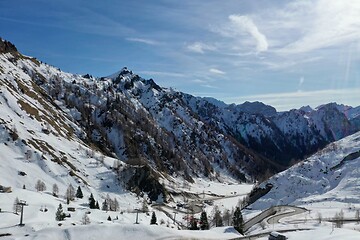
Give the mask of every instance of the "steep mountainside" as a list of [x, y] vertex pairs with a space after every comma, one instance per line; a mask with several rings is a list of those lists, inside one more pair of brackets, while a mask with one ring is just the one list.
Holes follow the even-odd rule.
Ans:
[[[27, 151], [36, 151], [39, 156], [71, 166], [76, 156], [71, 156], [59, 147], [63, 143], [47, 139], [65, 138], [69, 144], [87, 146], [90, 152], [97, 150], [103, 156], [110, 156], [121, 160], [131, 165], [148, 165], [144, 172], [158, 176], [184, 179], [191, 182], [193, 177], [203, 177], [220, 180], [230, 178], [242, 181], [248, 181], [269, 169], [277, 171], [280, 167], [236, 141], [233, 137], [201, 121], [181, 99], [181, 93], [159, 87], [153, 80], [145, 80], [125, 68], [111, 76], [97, 79], [89, 75], [80, 76], [63, 72], [56, 68], [42, 63], [35, 59], [21, 55], [9, 42], [1, 41], [2, 49], [0, 60], [1, 111], [5, 113], [0, 116], [6, 134], [14, 135], [21, 133], [12, 140], [20, 140], [23, 154]], [[129, 179], [134, 183], [139, 179]], [[5, 112], [14, 112], [13, 116]], [[17, 131], [20, 127], [24, 131]]]
[[238, 105], [226, 105], [205, 99], [199, 98], [184, 94], [183, 97], [193, 111], [197, 113], [201, 120], [211, 125], [232, 136], [239, 142], [268, 158], [274, 160], [287, 167], [293, 160], [299, 160], [322, 148], [327, 144], [340, 139], [353, 133], [360, 130], [358, 108], [354, 108], [347, 106], [332, 103], [321, 106], [314, 110], [309, 107], [298, 110], [294, 109], [286, 112], [278, 112], [272, 107], [257, 102], [253, 103], [246, 103]]
[[[180, 178], [192, 182], [194, 176], [220, 180], [228, 178], [244, 181], [260, 178], [268, 171], [275, 172], [284, 168], [293, 160], [298, 160], [331, 142], [339, 139], [360, 129], [358, 109], [334, 104], [324, 105], [315, 110], [295, 110], [279, 113], [272, 107], [259, 102], [236, 105], [228, 105], [211, 98], [200, 98], [158, 86], [152, 79], [146, 80], [126, 68], [107, 77], [95, 78], [88, 74], [82, 76], [63, 72], [56, 68], [43, 63], [35, 59], [21, 55], [13, 44], [0, 40], [0, 65], [1, 111], [16, 113], [16, 118], [3, 113], [0, 118], [8, 134], [16, 135], [17, 128], [23, 128], [27, 134], [18, 136], [24, 144], [23, 149], [36, 150], [49, 158], [60, 162], [68, 158], [68, 165], [72, 164], [71, 159], [66, 152], [58, 151], [60, 143], [47, 140], [46, 136], [54, 138], [65, 138], [74, 144], [86, 145], [91, 149], [95, 149], [103, 155], [119, 159], [131, 165], [146, 166], [143, 171], [155, 176]], [[26, 116], [27, 120], [20, 120]]]
[[333, 143], [332, 143], [322, 150], [303, 161], [295, 165], [289, 169], [274, 176], [258, 187], [263, 188], [268, 184], [272, 184], [271, 190], [264, 196], [255, 202], [252, 207], [256, 209], [263, 209], [275, 205], [299, 205], [319, 202], [332, 201], [339, 202], [360, 203], [359, 192], [360, 188], [360, 184], [358, 180], [360, 176], [359, 168], [360, 160], [360, 132]]

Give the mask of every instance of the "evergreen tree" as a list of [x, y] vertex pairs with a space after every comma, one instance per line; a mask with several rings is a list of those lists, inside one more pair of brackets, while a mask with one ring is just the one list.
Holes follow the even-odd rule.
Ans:
[[207, 230], [209, 229], [209, 225], [206, 212], [204, 210], [201, 214], [200, 221], [200, 229], [203, 230]]
[[147, 212], [149, 210], [148, 207], [147, 201], [144, 199], [142, 203], [142, 208], [140, 209], [144, 212]]
[[111, 221], [112, 220], [110, 216], [110, 214], [107, 219], [109, 221]]
[[111, 211], [115, 211], [114, 208], [114, 204], [112, 199], [111, 199], [109, 194], [107, 194], [107, 196], [105, 200], [107, 204], [107, 210]]
[[218, 207], [219, 206], [215, 206], [214, 211], [214, 215], [212, 220], [212, 224], [216, 226], [214, 227], [222, 227], [223, 225], [223, 221], [222, 217], [221, 212]]
[[57, 197], [59, 192], [59, 189], [56, 183], [54, 184], [53, 185], [52, 193], [54, 197]]
[[243, 234], [244, 228], [244, 223], [240, 208], [238, 207], [237, 206], [235, 212], [234, 210], [233, 221], [233, 225], [236, 230], [240, 233]]
[[96, 209], [100, 209], [98, 201], [96, 201], [96, 206], [95, 207]]
[[223, 212], [223, 221], [226, 226], [230, 226], [231, 222], [231, 216], [230, 211], [229, 209], [225, 209]]
[[114, 205], [114, 211], [118, 211], [119, 209], [119, 203], [115, 197], [113, 201]]
[[195, 219], [193, 215], [190, 221], [190, 230], [197, 230], [200, 228], [198, 228], [196, 219]]
[[82, 199], [83, 198], [83, 194], [80, 186], [79, 185], [77, 189], [76, 196], [77, 198], [81, 198]]
[[104, 211], [108, 211], [108, 204], [106, 200], [105, 199], [102, 205], [102, 210]]
[[92, 193], [91, 194], [89, 198], [89, 205], [90, 209], [95, 209], [96, 207], [96, 203]]
[[64, 214], [63, 209], [61, 203], [60, 203], [56, 212], [56, 214], [55, 218], [57, 221], [61, 221], [65, 219], [65, 212]]
[[150, 224], [153, 225], [153, 224], [157, 224], [157, 220], [155, 212], [153, 212], [152, 215]]

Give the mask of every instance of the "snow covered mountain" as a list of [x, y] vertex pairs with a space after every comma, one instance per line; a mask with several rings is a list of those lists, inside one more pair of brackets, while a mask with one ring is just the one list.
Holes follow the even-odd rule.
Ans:
[[265, 188], [266, 185], [271, 184], [272, 188], [267, 194], [255, 202], [252, 207], [256, 209], [262, 209], [274, 205], [300, 205], [330, 202], [351, 203], [351, 204], [360, 203], [360, 197], [359, 192], [360, 188], [360, 184], [358, 180], [360, 177], [359, 167], [360, 163], [360, 131], [354, 134], [336, 142], [330, 144], [325, 148], [305, 160], [282, 172], [274, 176], [267, 181], [261, 184], [258, 188]]
[[[158, 86], [152, 79], [146, 80], [125, 68], [107, 77], [95, 78], [88, 74], [82, 76], [63, 72], [56, 68], [19, 53], [14, 45], [9, 42], [1, 40], [0, 45], [1, 54], [0, 73], [2, 103], [1, 107], [3, 124], [7, 133], [20, 132], [18, 138], [23, 141], [22, 151], [28, 150], [49, 153], [48, 158], [61, 162], [66, 158], [68, 163], [72, 164], [72, 159], [66, 151], [57, 151], [60, 142], [46, 139], [64, 137], [71, 144], [88, 146], [89, 151], [97, 151], [104, 156], [110, 156], [132, 165], [147, 165], [152, 171], [192, 182], [193, 177], [202, 177], [219, 180], [229, 178], [244, 181], [261, 176], [267, 171], [274, 172], [281, 170], [293, 160], [298, 160], [323, 147], [328, 143], [360, 130], [359, 109], [333, 104], [324, 105], [314, 110], [294, 110], [279, 113], [272, 107], [259, 102], [236, 105], [229, 105], [214, 99], [197, 97]], [[157, 190], [155, 195], [163, 191]]]
[[[103, 163], [108, 158], [115, 162], [111, 166], [114, 177], [109, 178], [125, 181], [128, 188], [138, 192], [146, 191], [153, 200], [166, 193], [158, 179], [177, 179], [192, 182], [194, 177], [203, 177], [214, 180], [232, 179], [242, 181], [247, 181], [269, 168], [279, 170], [276, 164], [240, 144], [230, 136], [201, 121], [181, 99], [181, 93], [159, 87], [153, 80], [145, 80], [125, 68], [111, 76], [97, 79], [89, 75], [82, 76], [63, 72], [56, 68], [19, 53], [12, 43], [1, 40], [0, 70], [1, 114], [3, 148], [4, 160], [8, 152], [14, 152], [8, 156], [15, 156], [46, 170], [53, 171], [47, 163], [53, 162], [63, 166], [63, 171], [68, 173], [77, 181], [87, 182], [91, 174], [83, 169], [87, 163], [78, 160], [85, 155], [95, 163]], [[13, 175], [26, 169], [25, 165], [19, 169], [11, 168], [14, 158], [10, 158], [3, 169], [13, 169], [7, 173]], [[50, 178], [55, 178], [46, 182], [52, 182], [59, 178], [57, 174], [50, 174]], [[21, 187], [24, 182], [20, 180], [15, 184]], [[124, 172], [130, 176], [123, 180]], [[129, 166], [144, 166], [141, 168], [133, 168]], [[119, 166], [123, 166], [120, 175]], [[36, 176], [27, 176], [33, 180]]]
[[184, 95], [186, 100], [194, 112], [198, 114], [201, 120], [220, 129], [224, 132], [232, 136], [239, 142], [268, 158], [273, 160], [287, 167], [293, 161], [300, 160], [322, 148], [327, 144], [340, 139], [353, 133], [360, 130], [358, 107], [354, 108], [347, 106], [332, 103], [321, 106], [314, 110], [309, 107], [282, 112], [278, 112], [272, 107], [259, 102], [236, 105], [220, 105], [213, 104], [205, 99], [197, 98], [188, 95]]

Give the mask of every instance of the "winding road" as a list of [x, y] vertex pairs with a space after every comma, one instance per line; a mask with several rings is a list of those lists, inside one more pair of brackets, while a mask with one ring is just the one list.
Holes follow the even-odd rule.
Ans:
[[278, 223], [282, 218], [288, 217], [306, 212], [308, 210], [307, 209], [294, 206], [286, 205], [280, 205], [282, 206], [277, 206], [271, 207], [265, 210], [259, 214], [245, 222], [244, 227], [244, 232], [248, 231], [252, 226], [268, 218], [267, 222], [270, 224]]

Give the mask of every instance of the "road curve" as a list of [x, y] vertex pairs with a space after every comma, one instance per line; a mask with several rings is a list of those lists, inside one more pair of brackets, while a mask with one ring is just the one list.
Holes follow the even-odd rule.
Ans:
[[[273, 217], [277, 222], [282, 218], [298, 214], [305, 212], [307, 209], [294, 206], [286, 205], [281, 205], [279, 206], [274, 206], [267, 209], [262, 212], [254, 217], [245, 222], [244, 227], [244, 232], [248, 231], [252, 226], [256, 224], [273, 215], [276, 215]], [[291, 212], [276, 214], [283, 210], [284, 209], [289, 209]]]
[[271, 224], [279, 223], [281, 219], [295, 215], [303, 213], [307, 211], [306, 209], [298, 207], [292, 206], [285, 206], [280, 209], [286, 211], [278, 214], [275, 214], [275, 216], [268, 218], [267, 221], [270, 225]]

